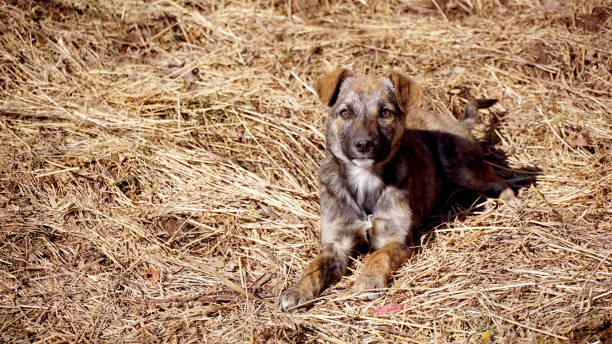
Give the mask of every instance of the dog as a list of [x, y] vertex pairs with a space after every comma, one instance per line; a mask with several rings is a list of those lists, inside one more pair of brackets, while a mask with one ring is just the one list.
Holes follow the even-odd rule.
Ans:
[[326, 288], [339, 280], [344, 274], [351, 256], [365, 250], [374, 251], [365, 259], [363, 270], [352, 287], [360, 299], [370, 300], [378, 295], [372, 291], [385, 287], [392, 273], [402, 265], [411, 253], [415, 231], [437, 203], [444, 186], [449, 182], [460, 187], [498, 194], [499, 198], [514, 207], [520, 206], [520, 202], [512, 190], [492, 169], [484, 160], [482, 148], [471, 133], [479, 109], [493, 105], [497, 100], [483, 99], [470, 102], [465, 110], [463, 120], [445, 119], [418, 108], [422, 89], [411, 79], [394, 70], [382, 76], [357, 74], [345, 69], [338, 69], [316, 80], [315, 90], [329, 111], [326, 120], [326, 155], [319, 169], [321, 218], [320, 252], [304, 271], [299, 282], [282, 293], [278, 300], [281, 310], [289, 310], [316, 297]]

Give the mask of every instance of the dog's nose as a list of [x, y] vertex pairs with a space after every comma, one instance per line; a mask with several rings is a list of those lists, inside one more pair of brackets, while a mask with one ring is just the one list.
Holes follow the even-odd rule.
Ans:
[[364, 139], [366, 140], [359, 140], [355, 142], [355, 147], [358, 152], [363, 153], [367, 153], [371, 151], [373, 146], [373, 144], [372, 140], [368, 139]]

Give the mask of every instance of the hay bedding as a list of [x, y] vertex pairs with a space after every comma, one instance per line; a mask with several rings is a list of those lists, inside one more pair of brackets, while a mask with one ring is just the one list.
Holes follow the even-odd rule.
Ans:
[[[0, 342], [364, 342], [560, 342], [597, 343], [612, 337], [612, 245], [611, 210], [612, 80], [611, 3], [603, 1], [391, 1], [339, 1], [307, 2], [243, 1], [201, 2], [178, 1], [3, 1], [0, 5], [0, 274]], [[517, 188], [526, 208], [515, 212], [491, 200], [457, 201], [464, 192], [455, 193], [427, 227], [418, 253], [399, 271], [385, 296], [373, 302], [353, 302], [348, 289], [356, 274], [350, 274], [307, 309], [281, 314], [274, 305], [279, 292], [293, 281], [317, 250], [318, 217], [316, 169], [324, 153], [322, 110], [310, 87], [315, 77], [337, 65], [370, 72], [393, 67], [414, 76], [425, 89], [424, 105], [446, 115], [457, 115], [471, 97], [495, 97], [501, 99], [477, 130], [499, 172]], [[358, 272], [361, 259], [351, 265]]]

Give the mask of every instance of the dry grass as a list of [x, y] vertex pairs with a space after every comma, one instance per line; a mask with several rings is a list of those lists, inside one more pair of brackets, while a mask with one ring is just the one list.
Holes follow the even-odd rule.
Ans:
[[[0, 275], [0, 340], [13, 343], [36, 342], [395, 342], [478, 343], [487, 329], [493, 342], [596, 343], [612, 337], [612, 112], [612, 30], [610, 1], [550, 0], [440, 0], [433, 4], [420, 0], [356, 1], [318, 1], [134, 1], [0, 1]], [[465, 209], [451, 200], [426, 229], [418, 254], [397, 273], [385, 297], [372, 302], [352, 301], [349, 288], [356, 274], [347, 276], [309, 308], [282, 314], [275, 305], [277, 295], [295, 279], [318, 249], [317, 167], [324, 154], [322, 109], [310, 87], [315, 77], [337, 65], [362, 70], [397, 69], [415, 77], [425, 89], [425, 105], [448, 116], [459, 113], [469, 98], [498, 97], [501, 103], [482, 116], [493, 128], [479, 127], [492, 161], [498, 161], [500, 174], [516, 186], [526, 207], [516, 213], [490, 200]], [[377, 316], [371, 310], [395, 302], [404, 305], [404, 311]]]

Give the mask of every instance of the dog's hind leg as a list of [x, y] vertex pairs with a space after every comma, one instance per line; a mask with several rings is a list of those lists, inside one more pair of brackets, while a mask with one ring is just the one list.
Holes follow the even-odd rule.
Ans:
[[[440, 133], [438, 137], [438, 152], [443, 170], [447, 179], [461, 187], [487, 193], [493, 194], [513, 208], [518, 208], [523, 205], [505, 181], [495, 174], [490, 165], [485, 162], [482, 148], [469, 131], [458, 130]], [[470, 102], [465, 110], [463, 125], [468, 125], [477, 119], [477, 113], [478, 109], [486, 108], [496, 103], [496, 99], [478, 99]]]
[[514, 192], [510, 187], [503, 179], [496, 175], [492, 168], [483, 160], [478, 160], [469, 165], [463, 165], [458, 170], [455, 166], [454, 176], [451, 180], [461, 187], [483, 192], [493, 194], [513, 208], [519, 208], [522, 206], [522, 202], [516, 197]]

